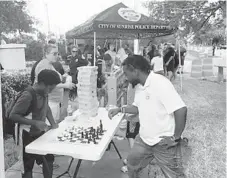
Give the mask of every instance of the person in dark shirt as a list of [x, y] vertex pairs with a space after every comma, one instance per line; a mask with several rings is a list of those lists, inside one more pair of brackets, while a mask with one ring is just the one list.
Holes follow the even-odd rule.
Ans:
[[22, 133], [23, 147], [23, 156], [24, 174], [22, 174], [22, 178], [32, 178], [32, 172], [34, 165], [35, 161], [39, 164], [43, 164], [43, 172], [44, 178], [51, 178], [53, 173], [53, 168], [54, 156], [50, 154], [44, 156], [26, 153], [24, 148], [33, 141], [39, 137], [47, 131], [48, 127], [46, 123], [46, 117], [51, 124], [51, 128], [54, 129], [58, 127], [54, 120], [51, 110], [48, 104], [48, 95], [61, 81], [59, 76], [56, 71], [46, 69], [41, 71], [38, 75], [38, 82], [31, 87], [36, 94], [36, 104], [32, 110], [32, 116], [30, 120], [27, 115], [25, 116], [28, 110], [31, 106], [34, 99], [31, 93], [25, 90], [17, 100], [9, 116], [10, 119], [19, 124], [25, 126]]
[[173, 47], [170, 46], [166, 48], [163, 53], [164, 54], [163, 59], [163, 65], [165, 66], [163, 66], [165, 73], [165, 74], [171, 81], [175, 79], [175, 73], [177, 68], [179, 64], [179, 60], [175, 51]]
[[151, 42], [149, 46], [148, 45], [149, 49], [149, 52], [146, 54], [149, 56], [150, 60], [151, 61], [154, 56], [154, 52], [156, 48], [156, 46], [151, 44]]
[[76, 84], [77, 84], [77, 76], [78, 72], [77, 68], [82, 66], [86, 66], [88, 65], [88, 61], [87, 60], [82, 58], [82, 54], [80, 54], [79, 49], [77, 47], [73, 47], [71, 53], [72, 51], [72, 55], [69, 55], [67, 58], [68, 63], [70, 70], [70, 74], [72, 77], [72, 82]]

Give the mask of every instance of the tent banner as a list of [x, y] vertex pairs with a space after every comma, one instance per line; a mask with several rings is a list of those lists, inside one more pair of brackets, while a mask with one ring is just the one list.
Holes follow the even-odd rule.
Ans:
[[121, 24], [105, 23], [98, 23], [100, 24], [95, 24], [95, 29], [116, 29], [123, 30], [121, 29], [130, 30], [170, 30], [173, 29], [169, 26], [161, 25], [152, 25], [146, 24], [148, 25], [142, 24]]
[[93, 23], [90, 24], [86, 26], [83, 26], [81, 27], [76, 30], [75, 29], [74, 35], [78, 35], [89, 32], [94, 30], [93, 27]]

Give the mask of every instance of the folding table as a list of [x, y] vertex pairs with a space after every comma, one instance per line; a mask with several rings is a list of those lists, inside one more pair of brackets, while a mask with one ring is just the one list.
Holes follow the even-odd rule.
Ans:
[[[52, 130], [50, 130], [27, 146], [26, 145], [25, 151], [28, 153], [42, 155], [50, 154], [68, 156], [72, 157], [69, 167], [66, 172], [65, 172], [57, 177], [60, 177], [64, 175], [70, 173], [68, 172], [74, 159], [78, 159], [78, 161], [74, 174], [73, 178], [76, 178], [81, 164], [82, 160], [97, 161], [101, 159], [107, 148], [109, 144], [113, 144], [113, 145], [117, 152], [117, 153], [121, 160], [122, 158], [117, 148], [112, 139], [118, 128], [123, 116], [122, 112], [110, 120], [108, 116], [108, 111], [104, 108], [99, 108], [97, 117], [89, 118], [88, 119], [80, 117], [80, 114], [78, 110], [74, 112], [73, 116], [67, 117], [59, 124], [59, 128]], [[95, 126], [102, 120], [104, 130], [106, 130], [102, 138], [98, 144], [87, 144], [69, 143], [61, 142], [57, 140], [57, 136], [70, 126], [74, 125], [79, 126]]]

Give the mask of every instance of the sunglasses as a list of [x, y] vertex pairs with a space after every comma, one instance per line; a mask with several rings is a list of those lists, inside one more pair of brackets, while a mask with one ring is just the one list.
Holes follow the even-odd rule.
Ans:
[[54, 56], [58, 56], [60, 54], [57, 52], [52, 53]]
[[79, 52], [77, 51], [71, 51], [74, 52]]

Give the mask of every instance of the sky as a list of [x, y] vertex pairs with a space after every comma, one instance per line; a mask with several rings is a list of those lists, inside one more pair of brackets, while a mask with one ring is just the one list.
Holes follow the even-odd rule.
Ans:
[[[138, 12], [142, 13], [146, 15], [148, 10], [142, 6], [142, 2], [145, 2], [145, 0], [29, 0], [28, 3], [28, 10], [30, 14], [40, 21], [40, 23], [38, 27], [42, 32], [47, 33], [48, 31], [48, 22], [47, 13], [49, 17], [50, 30], [58, 35], [63, 34], [68, 31], [84, 22], [94, 15], [118, 3], [122, 2], [127, 6], [134, 9]], [[135, 2], [135, 7], [134, 5]]]

